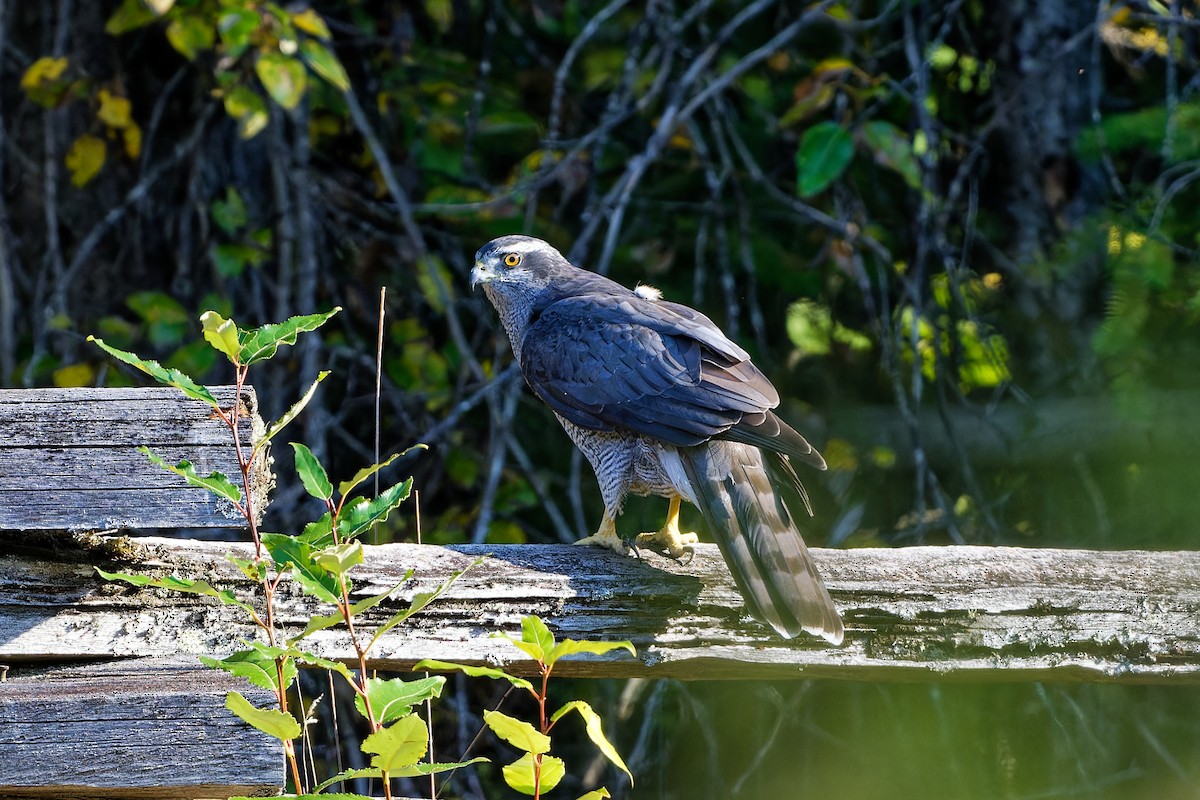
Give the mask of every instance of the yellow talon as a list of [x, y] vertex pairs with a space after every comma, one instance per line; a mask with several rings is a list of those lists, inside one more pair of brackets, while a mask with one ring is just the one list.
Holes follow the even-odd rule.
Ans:
[[674, 496], [670, 500], [667, 516], [663, 526], [659, 531], [639, 534], [636, 538], [636, 544], [642, 546], [653, 546], [663, 550], [672, 558], [678, 560], [686, 556], [690, 557], [693, 552], [693, 545], [698, 544], [699, 538], [694, 532], [682, 533], [679, 529], [679, 513], [682, 499], [678, 496]]
[[628, 553], [630, 548], [626, 542], [618, 536], [614, 519], [605, 514], [600, 525], [595, 534], [573, 542], [577, 545], [590, 545], [606, 548], [623, 555]]

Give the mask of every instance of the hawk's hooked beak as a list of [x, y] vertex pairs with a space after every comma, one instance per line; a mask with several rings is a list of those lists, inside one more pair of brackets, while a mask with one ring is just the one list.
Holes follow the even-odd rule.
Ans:
[[476, 260], [470, 274], [470, 286], [473, 291], [479, 283], [485, 283], [494, 277], [494, 273], [490, 271], [482, 261]]

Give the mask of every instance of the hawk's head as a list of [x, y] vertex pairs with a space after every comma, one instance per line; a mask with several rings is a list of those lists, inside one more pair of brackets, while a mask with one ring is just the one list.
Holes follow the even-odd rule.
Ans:
[[477, 251], [473, 268], [470, 275], [471, 288], [483, 283], [486, 292], [491, 296], [493, 292], [503, 294], [518, 288], [524, 292], [540, 289], [548, 285], [556, 272], [570, 264], [559, 252], [546, 242], [536, 238], [520, 235], [511, 235], [494, 239]]

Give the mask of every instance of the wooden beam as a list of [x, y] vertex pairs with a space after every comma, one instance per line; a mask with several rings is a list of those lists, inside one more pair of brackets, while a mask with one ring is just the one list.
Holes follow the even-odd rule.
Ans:
[[13, 667], [0, 689], [0, 798], [145, 798], [151, 800], [226, 798], [233, 794], [256, 795], [276, 794], [284, 782], [284, 763], [280, 743], [240, 722], [224, 706], [226, 692], [235, 688], [261, 707], [274, 702], [271, 693], [196, 664], [160, 663], [137, 660], [95, 665]]
[[[150, 463], [137, 448], [146, 445], [172, 464], [186, 457], [202, 475], [219, 470], [241, 485], [234, 445], [228, 428], [212, 415], [210, 407], [168, 387], [0, 390], [0, 529], [16, 530], [244, 527], [245, 522], [231, 505]], [[244, 387], [242, 401], [248, 415], [238, 431], [244, 447], [263, 431], [253, 388]], [[256, 462], [252, 485], [259, 513], [265, 508], [271, 480], [266, 454]], [[232, 406], [234, 386], [209, 387], [224, 407]]]
[[[367, 614], [364, 630], [393, 612], [415, 592], [428, 590], [481, 555], [483, 560], [422, 614], [383, 637], [370, 658], [375, 668], [405, 670], [422, 658], [505, 665], [526, 674], [531, 667], [510, 644], [490, 634], [517, 631], [522, 616], [536, 612], [562, 637], [632, 640], [639, 655], [577, 661], [562, 667], [563, 673], [583, 676], [709, 678], [819, 677], [877, 681], [918, 680], [1050, 680], [1160, 682], [1200, 682], [1200, 552], [1107, 552], [981, 547], [918, 547], [898, 549], [815, 550], [814, 555], [846, 620], [847, 642], [837, 649], [809, 636], [787, 642], [746, 616], [716, 547], [702, 544], [690, 564], [682, 565], [648, 553], [640, 560], [592, 548], [552, 545], [439, 547], [398, 544], [367, 548], [366, 563], [354, 573], [357, 596], [378, 593], [416, 570], [397, 597]], [[99, 581], [89, 564], [0, 556], [0, 662], [42, 658], [165, 656], [233, 651], [252, 631], [233, 610], [207, 600]], [[229, 551], [248, 558], [248, 545], [138, 539], [142, 563], [124, 569], [198, 577], [249, 595], [245, 578], [222, 557]], [[329, 613], [284, 585], [278, 616], [288, 635], [297, 633], [313, 613]], [[315, 634], [305, 645], [323, 656], [350, 660], [352, 654], [340, 630], [332, 629]]]

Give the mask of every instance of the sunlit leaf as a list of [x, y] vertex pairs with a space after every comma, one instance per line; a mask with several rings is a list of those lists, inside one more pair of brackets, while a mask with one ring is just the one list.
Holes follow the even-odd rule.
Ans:
[[228, 692], [226, 699], [226, 708], [253, 727], [283, 741], [297, 738], [301, 732], [300, 724], [289, 714], [278, 709], [259, 709], [238, 692]]
[[428, 729], [425, 722], [415, 714], [400, 719], [391, 726], [372, 734], [362, 741], [361, 748], [366, 753], [374, 754], [371, 760], [371, 765], [390, 772], [415, 764], [425, 754], [428, 744]]
[[301, 398], [289, 408], [285, 414], [269, 426], [259, 443], [269, 441], [276, 435], [298, 415], [312, 399], [319, 384], [331, 373], [323, 370]]
[[226, 355], [230, 361], [236, 363], [240, 348], [236, 324], [231, 320], [226, 319], [216, 312], [208, 309], [200, 317], [204, 339], [216, 350]]
[[605, 787], [601, 787], [601, 788], [588, 792], [577, 799], [578, 800], [601, 800], [612, 797]]
[[309, 494], [317, 499], [328, 500], [333, 497], [333, 487], [324, 468], [316, 457], [304, 443], [292, 442], [290, 444], [294, 451], [295, 467], [304, 487]]
[[248, 365], [273, 357], [281, 345], [294, 345], [299, 334], [316, 330], [337, 313], [341, 311], [341, 307], [336, 307], [329, 312], [293, 317], [282, 323], [268, 324], [258, 328], [242, 331], [241, 352], [241, 363]]
[[[408, 608], [394, 615], [378, 627], [367, 649], [371, 649], [380, 637], [415, 614], [418, 613], [442, 594], [460, 577], [468, 571], [481, 563], [485, 557], [480, 557], [461, 570], [456, 571], [432, 591], [415, 594]], [[407, 579], [412, 573], [410, 569]]]
[[582, 700], [576, 700], [567, 703], [552, 715], [551, 722], [556, 722], [571, 711], [575, 711], [583, 718], [587, 735], [609, 761], [624, 772], [629, 778], [632, 787], [633, 781], [633, 776], [620, 755], [606, 737], [603, 731], [601, 718], [588, 703]]
[[550, 737], [538, 731], [528, 722], [516, 719], [501, 712], [486, 709], [483, 713], [484, 722], [496, 736], [518, 748], [529, 753], [539, 754], [549, 752], [551, 744]]
[[215, 42], [215, 32], [210, 17], [199, 14], [184, 14], [171, 20], [166, 29], [166, 36], [171, 45], [181, 54], [190, 61], [195, 59], [198, 54], [212, 49]]
[[[367, 680], [366, 690], [376, 722], [387, 724], [410, 713], [413, 706], [430, 699], [440, 697], [446, 680], [442, 675], [408, 681], [397, 679], [384, 680], [372, 677]], [[361, 694], [355, 694], [355, 706], [363, 717], [367, 717], [365, 700]]]
[[215, 471], [207, 475], [201, 475], [197, 473], [195, 467], [190, 461], [180, 460], [176, 465], [171, 465], [146, 446], [141, 446], [137, 449], [156, 465], [184, 478], [188, 484], [206, 489], [216, 495], [236, 504], [240, 504], [242, 500], [241, 490], [229, 480], [227, 476], [220, 472]]
[[300, 30], [311, 35], [324, 39], [331, 39], [331, 33], [323, 18], [314, 10], [310, 8], [291, 14], [291, 22]]
[[315, 562], [323, 568], [336, 575], [344, 575], [355, 566], [363, 563], [363, 547], [361, 542], [355, 541], [325, 548], [315, 553]]
[[550, 666], [563, 657], [582, 653], [600, 655], [616, 650], [623, 650], [636, 657], [636, 650], [630, 641], [578, 641], [570, 639], [565, 639], [552, 647], [545, 655], [544, 662]]
[[370, 499], [360, 498], [350, 501], [345, 505], [339, 518], [339, 529], [346, 538], [354, 538], [365, 532], [373, 526], [385, 522], [392, 511], [408, 498], [411, 491], [412, 477], [381, 492], [378, 497]]
[[471, 677], [482, 677], [506, 680], [514, 686], [532, 692], [533, 688], [532, 684], [524, 678], [511, 675], [499, 669], [487, 667], [460, 664], [430, 659], [426, 659], [419, 662], [412, 668], [416, 671], [460, 671]]
[[336, 577], [315, 563], [313, 556], [314, 550], [311, 545], [297, 538], [279, 534], [261, 534], [262, 542], [276, 564], [289, 566], [297, 581], [306, 592], [322, 601], [334, 604], [339, 602], [340, 585]]
[[402, 453], [397, 453], [392, 455], [383, 461], [360, 469], [355, 474], [351, 479], [341, 482], [338, 487], [338, 493], [342, 496], [348, 496], [357, 486], [377, 472], [385, 468], [402, 456], [407, 454], [410, 450], [407, 450]]
[[279, 682], [279, 663], [283, 664], [283, 688], [289, 688], [296, 678], [298, 671], [293, 659], [285, 659], [277, 660], [255, 649], [236, 652], [222, 659], [218, 659], [206, 656], [200, 656], [200, 661], [210, 668], [219, 669], [247, 680], [253, 685], [276, 692], [280, 689]]
[[[506, 783], [516, 791], [533, 796], [539, 783], [535, 771], [535, 755], [527, 753], [515, 762], [503, 768], [503, 776]], [[540, 792], [545, 793], [551, 791], [565, 775], [565, 766], [562, 760], [553, 756], [541, 755]]]
[[96, 115], [104, 124], [111, 128], [118, 129], [123, 129], [131, 123], [131, 104], [128, 98], [114, 95], [106, 89], [101, 89], [96, 96], [100, 104]]
[[797, 189], [799, 196], [806, 198], [821, 192], [842, 175], [853, 157], [854, 147], [853, 139], [848, 131], [836, 122], [824, 121], [806, 130], [802, 137], [796, 158], [797, 174]]
[[157, 361], [142, 359], [135, 354], [108, 345], [102, 340], [89, 335], [87, 340], [93, 342], [115, 358], [144, 372], [159, 382], [177, 388], [189, 397], [203, 401], [215, 408], [219, 407], [217, 400], [206, 388], [195, 383], [190, 377], [176, 369], [163, 368]]
[[159, 588], [171, 591], [214, 597], [224, 604], [235, 606], [249, 612], [253, 611], [252, 606], [239, 600], [230, 590], [218, 590], [206, 581], [193, 580], [170, 576], [159, 578], [144, 575], [125, 573], [110, 573], [96, 568], [96, 572], [107, 581], [122, 581], [139, 588]]

